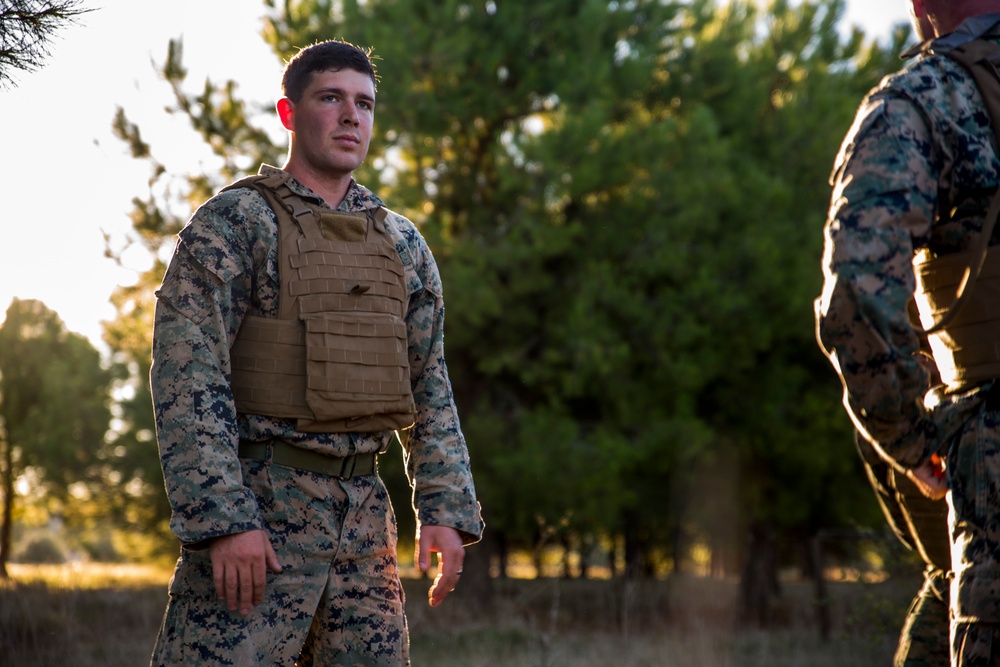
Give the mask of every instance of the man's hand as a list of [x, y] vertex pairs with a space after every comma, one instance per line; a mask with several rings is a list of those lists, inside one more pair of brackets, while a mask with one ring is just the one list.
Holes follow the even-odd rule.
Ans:
[[428, 597], [430, 606], [435, 607], [441, 604], [447, 596], [456, 586], [462, 573], [462, 566], [464, 559], [464, 551], [460, 535], [454, 528], [430, 525], [422, 525], [417, 528], [416, 541], [416, 556], [418, 567], [421, 572], [427, 572], [431, 563], [431, 552], [438, 553], [438, 572], [429, 591]]
[[265, 531], [261, 530], [253, 530], [212, 539], [209, 550], [213, 567], [213, 579], [218, 597], [226, 603], [230, 611], [239, 610], [240, 615], [247, 616], [252, 608], [263, 601], [266, 581], [266, 569], [279, 574], [282, 569]]
[[939, 460], [930, 459], [919, 467], [907, 470], [906, 475], [918, 488], [922, 494], [933, 500], [940, 500], [946, 496], [948, 489], [946, 478], [943, 474], [943, 465]]

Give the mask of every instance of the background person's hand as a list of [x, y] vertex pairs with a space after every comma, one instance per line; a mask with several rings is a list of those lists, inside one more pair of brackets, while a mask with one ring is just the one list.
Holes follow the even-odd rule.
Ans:
[[425, 573], [431, 565], [431, 553], [438, 553], [438, 572], [429, 590], [428, 597], [430, 606], [437, 607], [457, 585], [462, 572], [462, 566], [464, 559], [464, 550], [459, 532], [453, 528], [430, 525], [422, 525], [417, 528], [416, 543], [416, 557], [418, 568]]
[[923, 495], [934, 500], [940, 500], [946, 496], [948, 489], [946, 477], [943, 473], [943, 465], [939, 460], [930, 459], [921, 466], [906, 471], [906, 475], [916, 485]]
[[213, 568], [213, 579], [218, 597], [225, 602], [230, 611], [237, 611], [244, 616], [248, 615], [253, 607], [261, 603], [264, 597], [267, 570], [277, 573], [282, 571], [276, 554], [265, 531], [261, 530], [254, 530], [212, 539], [209, 548]]

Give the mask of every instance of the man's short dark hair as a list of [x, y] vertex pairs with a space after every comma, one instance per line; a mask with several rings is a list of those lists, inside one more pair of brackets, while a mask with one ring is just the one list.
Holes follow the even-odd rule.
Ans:
[[316, 43], [304, 48], [289, 60], [284, 70], [281, 83], [283, 95], [295, 103], [299, 102], [309, 84], [314, 73], [326, 71], [353, 70], [369, 75], [376, 89], [378, 80], [376, 69], [371, 57], [371, 49], [365, 49], [336, 39]]

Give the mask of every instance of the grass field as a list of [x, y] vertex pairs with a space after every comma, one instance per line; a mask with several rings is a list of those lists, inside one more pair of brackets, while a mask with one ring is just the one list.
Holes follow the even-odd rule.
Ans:
[[[829, 642], [819, 640], [810, 583], [785, 581], [772, 627], [764, 631], [735, 624], [736, 582], [687, 577], [638, 582], [548, 579], [496, 581], [496, 598], [487, 606], [458, 589], [441, 608], [431, 609], [425, 604], [427, 580], [406, 579], [413, 666], [456, 667], [693, 667], [877, 666], [890, 665], [900, 623], [920, 579], [917, 574], [880, 583], [834, 582], [828, 586], [834, 631]], [[149, 653], [163, 612], [168, 571], [134, 566], [14, 566], [10, 583], [0, 583], [0, 667], [134, 667], [148, 665]]]

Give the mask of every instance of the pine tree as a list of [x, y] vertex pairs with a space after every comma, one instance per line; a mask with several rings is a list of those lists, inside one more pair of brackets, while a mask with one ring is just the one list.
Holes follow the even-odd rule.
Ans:
[[49, 53], [50, 43], [57, 30], [68, 23], [72, 23], [81, 15], [91, 10], [80, 8], [81, 0], [0, 0], [0, 87], [7, 87], [15, 83], [14, 75], [15, 71], [32, 72], [41, 67]]

